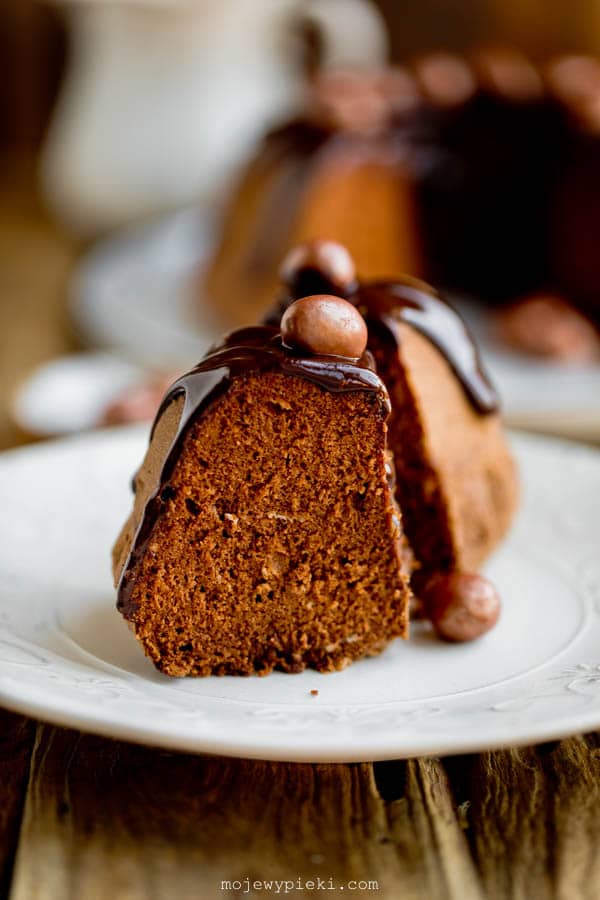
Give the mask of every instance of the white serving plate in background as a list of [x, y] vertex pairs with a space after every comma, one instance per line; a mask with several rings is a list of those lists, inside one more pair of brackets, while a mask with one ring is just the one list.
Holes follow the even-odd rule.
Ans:
[[97, 427], [107, 407], [125, 391], [139, 383], [145, 376], [142, 368], [123, 358], [104, 352], [85, 352], [64, 355], [51, 360], [34, 369], [14, 394], [12, 405], [13, 418], [19, 427], [28, 434], [38, 437], [54, 437], [86, 430]]

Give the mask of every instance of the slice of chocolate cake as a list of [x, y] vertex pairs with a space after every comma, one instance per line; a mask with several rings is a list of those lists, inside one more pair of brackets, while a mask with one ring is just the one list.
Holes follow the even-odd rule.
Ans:
[[507, 532], [516, 506], [518, 490], [516, 470], [503, 433], [496, 394], [482, 366], [476, 346], [458, 313], [429, 286], [408, 276], [391, 281], [358, 281], [352, 258], [342, 245], [330, 241], [312, 243], [293, 249], [280, 271], [288, 292], [267, 320], [276, 325], [295, 296], [319, 290], [338, 293], [357, 306], [368, 324], [368, 346], [375, 358], [378, 372], [387, 387], [392, 405], [388, 441], [394, 455], [397, 480], [396, 495], [403, 517], [403, 527], [418, 563], [413, 582], [417, 590], [431, 574], [459, 569], [469, 571], [478, 567]]
[[389, 439], [397, 471], [397, 498], [403, 512], [406, 532], [421, 568], [415, 577], [416, 588], [430, 574], [455, 570], [476, 571], [505, 534], [511, 522], [518, 494], [516, 470], [504, 437], [497, 396], [484, 371], [476, 347], [458, 313], [428, 285], [407, 277], [391, 283], [377, 282], [361, 285], [354, 298], [369, 327], [369, 346], [376, 359], [377, 368], [388, 389], [392, 406]]
[[287, 346], [276, 328], [266, 326], [237, 331], [170, 389], [158, 413], [146, 457], [136, 477], [134, 509], [114, 548], [114, 574], [118, 587], [118, 606], [155, 665], [167, 675], [266, 674], [275, 668], [294, 673], [309, 666], [324, 671], [343, 668], [349, 661], [380, 651], [393, 637], [406, 636], [411, 556], [403, 537], [401, 517], [393, 496], [393, 466], [386, 442], [389, 398], [368, 354], [363, 355], [367, 329], [353, 306], [334, 297], [329, 306], [317, 303], [289, 321]]

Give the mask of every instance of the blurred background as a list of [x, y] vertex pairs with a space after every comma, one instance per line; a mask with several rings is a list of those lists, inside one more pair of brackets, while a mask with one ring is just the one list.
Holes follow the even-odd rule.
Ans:
[[[324, 0], [310, 3], [293, 0], [70, 0], [48, 4], [37, 0], [2, 0], [0, 16], [0, 222], [0, 448], [104, 422], [103, 412], [126, 386], [139, 383], [162, 339], [194, 355], [194, 339], [180, 323], [176, 327], [155, 308], [145, 354], [113, 341], [121, 306], [132, 305], [130, 328], [139, 334], [147, 326], [139, 306], [145, 261], [165, 254], [165, 284], [174, 276], [206, 238], [205, 223], [174, 215], [177, 210], [216, 210], [251, 147], [268, 125], [294, 108], [305, 75], [324, 55], [335, 65], [376, 63], [386, 58], [401, 63], [431, 49], [465, 51], [490, 41], [518, 48], [535, 61], [561, 53], [600, 54], [600, 0], [372, 0]], [[150, 402], [173, 367], [157, 358], [157, 372], [151, 376]], [[580, 377], [590, 395], [600, 382], [589, 383], [589, 373]], [[572, 436], [593, 437], [594, 427], [586, 427]], [[149, 399], [142, 393], [135, 399], [143, 408]]]

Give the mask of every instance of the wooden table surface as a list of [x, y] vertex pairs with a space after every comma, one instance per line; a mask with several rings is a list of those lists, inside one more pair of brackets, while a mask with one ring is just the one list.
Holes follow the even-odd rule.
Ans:
[[[103, 898], [186, 900], [251, 896], [338, 896], [469, 900], [473, 898], [600, 898], [600, 736], [579, 736], [550, 745], [457, 757], [343, 765], [282, 764], [183, 755], [126, 744], [49, 726], [0, 710], [0, 895], [17, 900], [99, 900]], [[7, 404], [15, 384], [32, 365], [76, 346], [65, 314], [64, 287], [77, 250], [43, 215], [34, 194], [29, 166], [0, 165], [0, 446], [7, 447], [22, 439], [10, 421]], [[247, 880], [282, 883], [248, 889]]]

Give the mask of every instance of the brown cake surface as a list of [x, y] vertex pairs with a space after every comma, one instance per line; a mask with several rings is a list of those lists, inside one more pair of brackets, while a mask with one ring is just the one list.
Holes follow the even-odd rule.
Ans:
[[[393, 277], [407, 271], [415, 275], [422, 275], [423, 267], [416, 217], [417, 213], [413, 185], [402, 165], [394, 143], [385, 137], [349, 134], [328, 141], [302, 162], [294, 158], [282, 160], [279, 167], [254, 166], [246, 173], [228, 217], [222, 243], [207, 273], [206, 288], [224, 323], [237, 326], [252, 324], [265, 314], [277, 289], [277, 264], [291, 247], [306, 241], [330, 237], [348, 246], [362, 275], [366, 277]], [[239, 292], [243, 283], [244, 302], [240, 303]]]
[[507, 532], [515, 510], [518, 492], [516, 470], [505, 440], [499, 415], [495, 411], [484, 414], [475, 409], [442, 353], [426, 337], [404, 322], [398, 328], [399, 344], [393, 356], [385, 338], [375, 352], [377, 359], [382, 360], [380, 371], [389, 389], [393, 408], [390, 424], [390, 444], [393, 448], [397, 472], [398, 496], [411, 546], [425, 574], [451, 570], [476, 571]]
[[394, 145], [383, 138], [377, 141], [350, 146], [349, 141], [328, 153], [323, 153], [319, 165], [315, 166], [307, 180], [291, 234], [291, 245], [330, 236], [348, 247], [363, 278], [390, 278], [409, 272], [418, 275], [423, 273], [422, 250], [418, 235], [416, 199], [412, 182], [401, 162], [401, 156]]
[[[408, 276], [390, 282], [374, 281], [349, 282], [348, 299], [357, 306], [368, 324], [368, 345], [376, 361], [377, 369], [388, 390], [392, 406], [388, 441], [395, 458], [396, 494], [403, 516], [403, 526], [421, 572], [414, 580], [417, 586], [424, 576], [453, 569], [476, 570], [498, 544], [510, 526], [518, 498], [517, 472], [504, 436], [497, 397], [482, 364], [476, 346], [458, 313], [429, 286]], [[323, 285], [326, 267], [319, 273], [313, 266], [295, 277], [305, 290], [313, 278]], [[278, 310], [269, 319], [275, 323], [294, 295], [284, 297]]]
[[367, 284], [357, 291], [356, 301], [370, 326], [370, 345], [391, 397], [390, 445], [394, 451], [397, 470], [398, 499], [404, 512], [406, 530], [414, 551], [425, 574], [453, 569], [476, 570], [508, 530], [516, 505], [518, 490], [515, 466], [504, 437], [496, 394], [485, 372], [476, 347], [460, 317], [431, 287], [408, 277], [389, 284]]
[[406, 636], [409, 563], [391, 483], [390, 457], [386, 450], [388, 399], [382, 383], [367, 365], [315, 357], [305, 360], [282, 349], [274, 329], [264, 328], [231, 336], [225, 348], [175, 385], [159, 413], [145, 461], [136, 477], [135, 508], [114, 549], [114, 573], [119, 586], [119, 609], [131, 623], [146, 652], [161, 671], [173, 675], [269, 673], [274, 667], [295, 673], [308, 666], [323, 670], [340, 669], [353, 659], [380, 651], [393, 637]]

